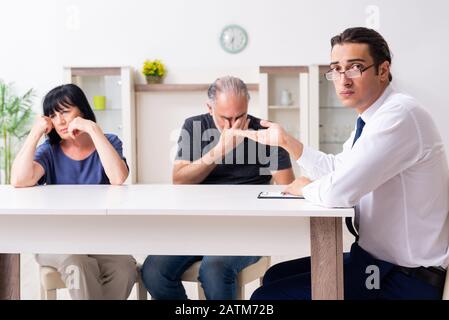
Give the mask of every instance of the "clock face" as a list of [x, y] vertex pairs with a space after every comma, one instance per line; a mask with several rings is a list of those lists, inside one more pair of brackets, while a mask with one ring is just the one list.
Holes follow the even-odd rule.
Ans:
[[224, 50], [230, 53], [238, 53], [242, 51], [246, 46], [248, 42], [248, 37], [246, 31], [241, 27], [237, 25], [229, 25], [224, 28], [221, 33], [220, 38], [220, 44]]

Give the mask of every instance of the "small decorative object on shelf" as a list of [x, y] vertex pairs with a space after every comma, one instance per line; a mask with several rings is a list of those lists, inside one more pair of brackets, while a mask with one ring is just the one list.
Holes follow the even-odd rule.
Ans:
[[102, 95], [98, 95], [93, 97], [94, 107], [95, 110], [105, 110], [106, 106], [106, 97]]
[[148, 84], [152, 84], [161, 83], [164, 76], [166, 72], [164, 64], [160, 60], [156, 59], [157, 60], [145, 60], [143, 65], [142, 72], [145, 77]]
[[292, 105], [292, 100], [290, 91], [286, 89], [285, 89], [281, 91], [280, 100], [282, 106], [288, 106]]

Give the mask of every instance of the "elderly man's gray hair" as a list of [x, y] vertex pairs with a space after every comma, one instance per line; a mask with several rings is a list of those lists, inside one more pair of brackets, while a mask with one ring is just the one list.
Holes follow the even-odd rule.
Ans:
[[226, 76], [217, 79], [210, 85], [207, 92], [209, 100], [212, 105], [215, 105], [216, 99], [218, 93], [234, 94], [236, 96], [241, 96], [246, 98], [249, 103], [250, 97], [246, 84], [240, 79], [235, 77], [230, 76]]

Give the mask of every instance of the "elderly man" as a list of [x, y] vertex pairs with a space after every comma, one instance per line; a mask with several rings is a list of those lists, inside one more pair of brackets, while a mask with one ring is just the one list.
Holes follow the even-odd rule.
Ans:
[[[232, 130], [261, 130], [260, 120], [248, 114], [249, 95], [245, 83], [237, 78], [228, 76], [217, 79], [208, 89], [208, 113], [189, 118], [185, 121], [178, 144], [178, 151], [173, 170], [173, 183], [178, 184], [269, 184], [273, 178], [276, 184], [290, 184], [294, 179], [289, 156], [284, 149], [277, 147], [268, 147], [243, 138], [234, 137]], [[261, 257], [229, 256], [148, 256], [143, 266], [142, 277], [147, 289], [154, 299], [188, 299], [181, 281], [182, 274], [196, 261], [201, 261], [199, 278], [207, 299], [225, 299], [230, 300], [236, 298], [236, 277], [241, 270], [258, 261]]]

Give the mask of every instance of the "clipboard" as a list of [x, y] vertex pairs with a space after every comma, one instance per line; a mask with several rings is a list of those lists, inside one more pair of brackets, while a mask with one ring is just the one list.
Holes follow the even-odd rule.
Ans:
[[278, 192], [260, 192], [257, 198], [260, 199], [304, 199], [304, 197], [302, 196], [293, 195], [284, 193], [280, 191], [276, 191]]

